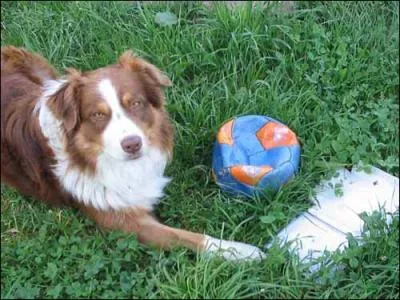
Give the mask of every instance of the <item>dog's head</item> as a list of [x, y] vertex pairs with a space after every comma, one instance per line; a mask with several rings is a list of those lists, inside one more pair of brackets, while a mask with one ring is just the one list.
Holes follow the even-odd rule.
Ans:
[[49, 106], [55, 116], [61, 123], [65, 136], [67, 152], [76, 163], [82, 165], [95, 164], [98, 156], [102, 154], [119, 161], [139, 159], [147, 153], [152, 146], [171, 156], [173, 144], [172, 127], [164, 107], [165, 103], [163, 88], [173, 85], [170, 79], [155, 66], [136, 56], [131, 51], [127, 51], [120, 56], [117, 63], [88, 72], [82, 73], [74, 69], [68, 69], [67, 81], [49, 100]]

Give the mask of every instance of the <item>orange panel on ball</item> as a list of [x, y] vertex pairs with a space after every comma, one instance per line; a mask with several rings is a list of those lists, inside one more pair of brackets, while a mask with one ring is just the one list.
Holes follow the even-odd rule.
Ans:
[[269, 122], [259, 130], [256, 135], [258, 139], [265, 149], [268, 149], [276, 147], [285, 146], [297, 145], [298, 141], [296, 135], [287, 127], [281, 124], [273, 122]]
[[235, 166], [230, 168], [230, 172], [233, 177], [240, 182], [253, 186], [257, 184], [262, 177], [268, 173], [273, 170], [273, 168], [269, 166], [252, 166], [245, 165], [241, 166]]
[[217, 140], [220, 144], [224, 144], [233, 145], [232, 130], [234, 120], [231, 120], [224, 124], [220, 129], [217, 135]]

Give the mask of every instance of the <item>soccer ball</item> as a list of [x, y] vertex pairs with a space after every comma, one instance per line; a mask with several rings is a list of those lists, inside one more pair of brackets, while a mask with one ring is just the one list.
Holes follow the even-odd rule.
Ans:
[[300, 147], [296, 134], [283, 124], [269, 117], [254, 115], [249, 115], [230, 119], [219, 129], [213, 149], [212, 169], [214, 178], [217, 184], [225, 191], [238, 195], [253, 196], [264, 192], [268, 190], [272, 191], [276, 191], [285, 183], [294, 176], [299, 167], [300, 157]]

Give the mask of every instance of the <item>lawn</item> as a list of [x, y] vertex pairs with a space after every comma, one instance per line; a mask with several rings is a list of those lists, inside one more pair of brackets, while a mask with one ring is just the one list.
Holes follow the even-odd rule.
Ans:
[[[60, 70], [70, 66], [86, 70], [113, 63], [123, 50], [131, 49], [161, 68], [171, 77], [174, 86], [166, 90], [167, 106], [176, 129], [174, 160], [166, 170], [172, 180], [156, 212], [167, 225], [250, 243], [263, 247], [279, 230], [312, 204], [309, 200], [312, 190], [319, 181], [332, 175], [335, 169], [364, 161], [399, 177], [399, 2], [297, 2], [294, 9], [282, 10], [278, 4], [252, 7], [247, 4], [231, 9], [223, 5], [203, 6], [201, 2], [138, 5], [134, 2], [6, 2], [1, 3], [1, 44], [21, 46], [41, 53]], [[116, 232], [106, 234], [74, 210], [51, 209], [31, 199], [25, 199], [15, 191], [1, 186], [1, 298], [276, 298], [399, 298], [399, 217], [388, 227], [378, 213], [366, 218], [368, 232], [361, 245], [351, 242], [347, 252], [331, 254], [332, 263], [345, 266], [334, 274], [330, 265], [323, 266], [319, 272], [307, 276], [306, 267], [284, 247], [273, 247], [262, 262], [232, 263], [217, 259], [207, 259], [184, 249], [164, 253], [138, 244], [135, 237]], [[235, 198], [224, 194], [213, 181], [210, 168], [212, 144], [218, 127], [230, 117], [245, 114], [266, 114], [285, 123], [297, 133], [302, 145], [301, 168], [299, 174], [275, 195], [254, 199]], [[156, 13], [169, 11], [177, 16], [177, 23], [161, 27], [155, 20]], [[263, 216], [275, 216], [275, 223], [262, 223]]]

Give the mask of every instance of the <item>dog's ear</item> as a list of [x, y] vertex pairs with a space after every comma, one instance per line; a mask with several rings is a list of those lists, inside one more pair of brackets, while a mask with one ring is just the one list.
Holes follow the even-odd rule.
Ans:
[[83, 79], [80, 72], [77, 70], [71, 68], [66, 70], [67, 76], [67, 81], [49, 100], [49, 106], [55, 115], [63, 124], [63, 126], [67, 135], [71, 135], [77, 127], [80, 121], [80, 86], [82, 85]]
[[10, 46], [1, 47], [1, 70], [7, 72], [19, 72], [24, 74], [28, 78], [35, 83], [42, 85], [46, 81], [50, 79], [55, 79], [58, 77], [58, 73], [56, 69], [43, 57], [40, 54], [29, 51], [27, 49], [18, 47]]
[[131, 50], [127, 50], [120, 56], [118, 62], [123, 66], [131, 70], [136, 72], [140, 72], [145, 74], [156, 84], [165, 87], [173, 86], [171, 80], [160, 70], [157, 67], [143, 59], [140, 58], [134, 54]]

